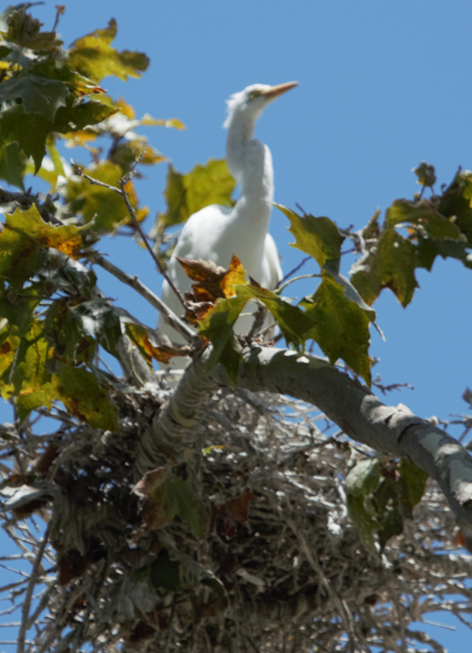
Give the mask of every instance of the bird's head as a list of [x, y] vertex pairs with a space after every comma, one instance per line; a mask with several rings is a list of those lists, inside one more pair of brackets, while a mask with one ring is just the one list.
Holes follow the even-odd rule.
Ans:
[[245, 88], [244, 90], [231, 96], [227, 102], [228, 112], [228, 116], [223, 127], [229, 127], [235, 116], [239, 115], [243, 116], [254, 124], [260, 116], [267, 105], [285, 92], [298, 85], [298, 82], [290, 82], [273, 86], [261, 84], [254, 84]]

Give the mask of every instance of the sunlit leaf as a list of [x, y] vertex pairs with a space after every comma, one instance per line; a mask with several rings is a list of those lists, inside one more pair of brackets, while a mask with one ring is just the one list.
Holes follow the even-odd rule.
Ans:
[[82, 237], [77, 227], [73, 226], [63, 226], [57, 227], [43, 221], [34, 203], [29, 209], [22, 211], [17, 208], [13, 214], [7, 214], [3, 230], [0, 234], [0, 274], [11, 281], [19, 282], [33, 275], [43, 262], [46, 248], [53, 247], [72, 257], [78, 257], [82, 243]]
[[415, 277], [415, 272], [418, 262], [415, 246], [396, 232], [393, 227], [383, 232], [374, 251], [364, 260], [359, 264], [353, 266], [352, 282], [368, 305], [372, 305], [384, 288], [388, 288], [393, 291], [403, 306], [407, 306], [413, 297], [414, 291], [418, 284]]
[[405, 200], [396, 200], [387, 211], [386, 216], [386, 222], [387, 226], [394, 226], [400, 223], [407, 222], [423, 228], [432, 238], [443, 239], [452, 239], [456, 240], [461, 238], [461, 233], [457, 225], [438, 213], [434, 205], [426, 199], [419, 202], [413, 202]]
[[253, 285], [248, 289], [252, 297], [259, 299], [269, 310], [276, 320], [288, 344], [293, 344], [298, 351], [303, 350], [305, 342], [315, 336], [313, 318], [299, 307], [291, 304], [272, 291]]
[[97, 379], [94, 374], [84, 369], [62, 363], [60, 369], [58, 380], [58, 390], [61, 399], [68, 411], [82, 421], [86, 421], [94, 428], [106, 430], [118, 430], [118, 423], [116, 409], [110, 398], [107, 390]]
[[370, 385], [371, 376], [370, 371], [371, 365], [368, 350], [370, 341], [369, 324], [369, 315], [354, 302], [346, 298], [343, 288], [330, 277], [324, 273], [322, 282], [312, 296], [301, 301], [313, 325], [311, 334], [333, 365], [338, 359], [342, 359]]
[[98, 29], [91, 33], [76, 40], [70, 50], [68, 59], [69, 65], [77, 70], [82, 74], [98, 82], [105, 77], [112, 75], [126, 81], [128, 76], [140, 77], [142, 72], [146, 70], [149, 64], [149, 58], [143, 53], [124, 50], [119, 52], [110, 45], [117, 33], [117, 25], [115, 20], [111, 18], [106, 29]]
[[286, 216], [290, 221], [291, 225], [289, 230], [295, 237], [295, 242], [292, 246], [303, 251], [313, 257], [322, 268], [330, 262], [336, 265], [340, 258], [341, 246], [344, 238], [340, 233], [335, 223], [327, 217], [321, 217], [317, 218], [311, 215], [307, 215], [302, 217], [295, 212], [282, 205], [275, 204]]
[[472, 246], [472, 172], [468, 171], [462, 171], [455, 175], [454, 180], [444, 192], [439, 202], [438, 211], [443, 215], [447, 217], [454, 217], [455, 223], [467, 237], [470, 246]]
[[185, 126], [183, 122], [176, 118], [164, 119], [155, 119], [146, 113], [140, 121], [140, 124], [144, 126], [164, 126], [168, 128], [174, 128], [178, 130], [184, 130]]
[[25, 337], [21, 338], [19, 349], [16, 353], [12, 378], [14, 389], [15, 402], [21, 421], [32, 411], [41, 406], [51, 407], [51, 402], [58, 397], [55, 379], [47, 370], [46, 363], [52, 356], [52, 349], [45, 337], [43, 325], [40, 321], [34, 321]]
[[200, 322], [198, 331], [200, 335], [211, 341], [213, 345], [213, 351], [207, 364], [210, 369], [221, 360], [234, 384], [236, 381], [241, 355], [235, 347], [234, 342], [233, 327], [242, 310], [251, 296], [249, 292], [245, 292], [245, 287], [238, 287], [240, 293], [229, 298], [219, 299]]
[[176, 172], [172, 165], [169, 165], [164, 195], [167, 206], [167, 211], [158, 215], [158, 220], [167, 226], [173, 225], [184, 222], [194, 213], [211, 204], [218, 204], [229, 208], [235, 204], [231, 199], [231, 195], [235, 187], [236, 183], [230, 174], [224, 159], [218, 160], [211, 159], [204, 165], [197, 165], [186, 175]]

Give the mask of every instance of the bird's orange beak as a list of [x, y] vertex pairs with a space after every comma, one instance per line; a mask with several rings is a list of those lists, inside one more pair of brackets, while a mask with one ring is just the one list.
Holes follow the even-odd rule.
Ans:
[[261, 93], [265, 98], [273, 100], [274, 99], [291, 89], [298, 86], [298, 82], [289, 82], [273, 86], [269, 89]]

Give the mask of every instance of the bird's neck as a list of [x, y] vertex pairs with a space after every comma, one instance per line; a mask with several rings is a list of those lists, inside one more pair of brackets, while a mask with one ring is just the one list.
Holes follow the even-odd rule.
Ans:
[[244, 171], [244, 156], [247, 145], [254, 137], [255, 120], [250, 119], [253, 118], [241, 112], [237, 112], [231, 117], [231, 121], [228, 130], [226, 145], [226, 159], [229, 170], [235, 179], [241, 184]]
[[270, 204], [273, 200], [273, 170], [271, 153], [268, 147], [254, 138], [255, 118], [243, 113], [235, 113], [229, 126], [226, 147], [226, 159], [229, 170], [233, 176], [241, 186], [241, 195], [253, 201], [263, 201]]

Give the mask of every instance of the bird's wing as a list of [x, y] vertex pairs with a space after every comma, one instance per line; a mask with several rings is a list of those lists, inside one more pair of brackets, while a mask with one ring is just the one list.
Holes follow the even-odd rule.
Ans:
[[269, 289], [274, 290], [283, 276], [278, 251], [276, 245], [272, 236], [268, 233], [266, 236], [264, 244], [263, 267], [263, 272], [261, 281], [261, 285]]

